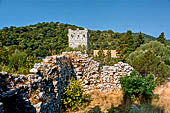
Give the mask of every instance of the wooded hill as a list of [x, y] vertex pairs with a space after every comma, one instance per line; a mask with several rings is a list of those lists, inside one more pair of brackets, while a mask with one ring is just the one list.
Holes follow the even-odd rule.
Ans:
[[[8, 27], [4, 27], [4, 28], [0, 30], [0, 46], [3, 47], [8, 47], [12, 53], [16, 48], [25, 52], [30, 55], [43, 56], [45, 56], [53, 54], [57, 54], [62, 51], [66, 48], [68, 47], [68, 39], [67, 35], [68, 31], [69, 28], [73, 29], [77, 29], [78, 27], [76, 26], [74, 25], [64, 24], [57, 22], [53, 22], [47, 23], [49, 22], [45, 22], [41, 23], [38, 23], [38, 24], [21, 27], [13, 27], [15, 26]], [[111, 30], [103, 31], [96, 30], [98, 31], [89, 30], [90, 36], [90, 48], [93, 49], [97, 49], [101, 48], [106, 49], [116, 49], [117, 40], [125, 35], [125, 33], [118, 33]], [[155, 38], [151, 36], [144, 34], [143, 33], [143, 37], [147, 40], [145, 41], [155, 40]], [[133, 37], [137, 37], [139, 33], [133, 33]], [[80, 27], [79, 27], [80, 29], [84, 29]]]
[[[13, 26], [9, 27], [5, 27], [0, 30], [0, 70], [5, 66], [13, 65], [10, 63], [15, 61], [16, 57], [20, 59], [24, 59], [24, 61], [20, 60], [20, 64], [14, 65], [10, 68], [16, 68], [13, 70], [18, 70], [19, 67], [26, 67], [31, 68], [35, 61], [36, 63], [37, 58], [62, 53], [60, 52], [72, 49], [68, 47], [68, 39], [67, 35], [68, 33], [68, 29], [82, 29], [84, 28], [80, 27], [74, 25], [64, 24], [57, 22], [44, 22], [42, 23], [38, 23], [34, 25], [25, 26], [21, 27], [15, 27]], [[115, 32], [111, 30], [104, 31], [96, 30], [98, 31], [90, 30], [89, 29], [90, 39], [90, 52], [88, 53], [92, 54], [92, 50], [97, 49], [118, 49], [116, 48], [120, 46], [119, 40], [127, 36], [125, 35], [128, 33], [121, 33]], [[154, 37], [141, 33], [141, 36], [145, 38], [145, 42], [147, 42], [151, 40], [156, 40]], [[130, 32], [130, 36], [132, 36], [136, 40], [140, 33], [131, 33], [131, 30]], [[26, 64], [23, 62], [31, 62], [31, 64]], [[24, 56], [24, 58], [22, 57], [16, 56], [19, 55]]]

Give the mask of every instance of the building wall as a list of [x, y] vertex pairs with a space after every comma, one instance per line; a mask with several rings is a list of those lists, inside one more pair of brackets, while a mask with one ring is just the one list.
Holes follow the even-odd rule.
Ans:
[[[111, 50], [111, 57], [117, 58], [117, 51], [115, 50]], [[98, 54], [99, 50], [95, 50], [94, 49], [93, 54], [94, 57], [98, 56]], [[106, 56], [107, 55], [107, 51], [109, 50], [103, 50], [103, 52], [105, 55]]]
[[76, 48], [78, 48], [79, 45], [83, 46], [84, 45], [88, 51], [89, 49], [89, 37], [88, 30], [87, 29], [81, 30], [78, 29], [76, 30], [69, 29], [68, 32], [69, 43], [69, 47]]

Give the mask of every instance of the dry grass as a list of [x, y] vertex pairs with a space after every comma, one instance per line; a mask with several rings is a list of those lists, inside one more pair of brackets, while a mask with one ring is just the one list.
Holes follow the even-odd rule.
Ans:
[[89, 105], [85, 108], [79, 111], [73, 113], [87, 113], [88, 111], [96, 106], [99, 106], [100, 107], [102, 112], [105, 113], [107, 113], [107, 109], [108, 109], [112, 106], [110, 105], [114, 105], [114, 107], [116, 107], [120, 105], [122, 101], [122, 98], [123, 96], [121, 91], [112, 91], [107, 93], [101, 92], [97, 90], [94, 91], [89, 93], [88, 94], [90, 98], [90, 102]]
[[119, 91], [112, 91], [108, 93], [103, 93], [98, 91], [94, 91], [89, 95], [91, 95], [91, 99], [90, 106], [92, 108], [98, 105], [99, 107], [100, 105], [101, 111], [107, 111], [107, 109], [108, 109], [112, 106], [110, 105], [114, 105], [116, 108], [120, 103], [121, 105], [122, 97], [122, 93]]
[[[89, 105], [81, 110], [76, 112], [71, 112], [74, 113], [87, 113], [88, 111], [96, 106], [99, 106], [100, 107], [102, 112], [105, 113], [107, 113], [107, 109], [108, 109], [112, 106], [110, 105], [114, 105], [114, 107], [117, 107], [122, 104], [122, 102], [123, 96], [121, 91], [113, 91], [106, 93], [95, 90], [95, 91], [88, 93], [89, 97], [90, 97], [90, 101]], [[164, 109], [164, 113], [170, 113], [170, 83], [168, 83], [164, 85], [156, 88], [154, 92], [155, 94], [159, 94], [159, 101], [158, 99], [154, 99], [152, 102], [153, 105]]]
[[153, 101], [153, 104], [159, 106], [163, 108], [165, 113], [170, 113], [170, 83], [166, 83], [165, 85], [159, 87], [158, 86], [154, 92], [155, 94], [159, 94], [159, 98], [160, 96], [159, 100], [157, 100]]

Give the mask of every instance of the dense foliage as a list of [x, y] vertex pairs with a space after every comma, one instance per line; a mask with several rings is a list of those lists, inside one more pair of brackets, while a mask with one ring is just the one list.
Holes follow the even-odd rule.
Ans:
[[35, 25], [32, 25], [24, 27], [13, 27], [13, 26], [9, 28], [6, 27], [1, 30], [0, 31], [0, 42], [3, 47], [6, 47], [14, 46], [13, 48], [11, 47], [11, 49], [14, 49], [16, 48], [25, 52], [26, 54], [38, 56], [42, 57], [45, 56], [58, 53], [61, 49], [66, 48], [68, 44], [67, 37], [67, 26], [69, 29], [69, 26], [65, 24], [53, 23], [54, 22], [49, 23], [45, 23], [39, 23]]
[[142, 75], [144, 76], [151, 73], [155, 75], [158, 82], [159, 83], [166, 80], [170, 75], [170, 47], [160, 43], [161, 42], [153, 41], [152, 42], [145, 44], [138, 48], [135, 52], [131, 53], [127, 59], [126, 59], [129, 64], [133, 67], [134, 67], [136, 71], [137, 71]]
[[[2, 54], [1, 53], [0, 59], [0, 63], [1, 69], [2, 71], [10, 70], [11, 66], [11, 61], [13, 60], [9, 57], [17, 50], [18, 50], [24, 54], [24, 57], [22, 57], [23, 65], [22, 63], [23, 66], [20, 65], [16, 66], [12, 66], [14, 71], [11, 72], [17, 72], [18, 74], [18, 69], [23, 67], [25, 64], [30, 63], [27, 59], [31, 59], [27, 57], [33, 56], [32, 60], [30, 61], [35, 60], [32, 62], [36, 62], [38, 56], [39, 57], [43, 57], [49, 55], [55, 54], [67, 47], [68, 43], [67, 38], [67, 31], [65, 28], [67, 25], [56, 23], [50, 22], [52, 23], [39, 23], [35, 25], [32, 25], [24, 27], [13, 27], [13, 26], [9, 28], [5, 27], [1, 30], [0, 31], [0, 50]], [[30, 69], [26, 69], [28, 73], [28, 71]], [[5, 66], [5, 70], [4, 69], [4, 65]], [[15, 56], [14, 54], [13, 57]], [[3, 69], [2, 67], [3, 65]]]
[[138, 101], [142, 102], [145, 101], [149, 101], [153, 95], [153, 92], [152, 92], [155, 88], [154, 77], [153, 75], [149, 75], [143, 78], [140, 75], [139, 77], [135, 71], [134, 71], [132, 72], [131, 72], [130, 76], [121, 77], [120, 80], [121, 85], [123, 93], [123, 96], [125, 103], [128, 99], [130, 103], [131, 102], [135, 99], [141, 99]]
[[127, 31], [127, 34], [126, 32], [125, 37], [121, 37], [118, 41], [117, 51], [120, 53], [120, 57], [122, 58], [126, 58], [130, 53], [136, 50], [136, 48], [140, 47], [140, 45], [144, 44], [144, 40], [145, 42], [143, 35], [142, 37], [142, 33], [139, 33], [139, 36], [136, 38], [134, 38], [131, 31]]
[[85, 98], [85, 94], [84, 96], [82, 88], [81, 83], [76, 80], [73, 79], [69, 81], [69, 84], [66, 88], [64, 92], [64, 98], [62, 99], [65, 109], [67, 110], [69, 109], [74, 110], [79, 108], [86, 104], [87, 102]]
[[4, 65], [2, 62], [4, 61], [0, 62], [2, 63], [0, 66], [0, 70], [12, 73], [26, 74], [30, 72], [29, 71], [33, 66], [36, 62], [37, 63], [41, 62], [41, 59], [38, 59], [34, 56], [29, 56], [24, 52], [18, 51], [20, 50], [15, 50], [14, 54], [13, 52], [11, 56], [6, 56], [9, 58], [5, 60], [6, 64], [7, 64], [9, 65]]

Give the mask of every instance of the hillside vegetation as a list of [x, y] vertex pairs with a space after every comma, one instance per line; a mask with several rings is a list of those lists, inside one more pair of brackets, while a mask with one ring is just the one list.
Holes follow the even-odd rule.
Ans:
[[[41, 23], [38, 23], [34, 25], [25, 26], [23, 27], [13, 27], [15, 26], [8, 27], [4, 27], [4, 28], [0, 30], [0, 70], [6, 71], [14, 73], [28, 73], [28, 69], [29, 71], [35, 62], [39, 62], [43, 57], [47, 56], [61, 53], [63, 51], [67, 51], [72, 50], [72, 49], [68, 47], [68, 39], [67, 35], [68, 33], [68, 29], [83, 29], [83, 28], [75, 26], [75, 25], [64, 24], [57, 22], [53, 22], [47, 23], [49, 22], [45, 22]], [[155, 40], [155, 38], [151, 36], [141, 33], [131, 33], [133, 32], [129, 31], [126, 33], [120, 33], [114, 32], [111, 30], [104, 31], [96, 30], [98, 31], [89, 30], [90, 38], [90, 48], [89, 55], [92, 55], [94, 49], [116, 49], [122, 52], [121, 54], [122, 58], [126, 56], [127, 56], [138, 47], [140, 46], [140, 43], [138, 43], [138, 37], [142, 37], [145, 39], [145, 43], [151, 40]], [[134, 46], [130, 48], [129, 49], [128, 44], [135, 44], [135, 48]], [[128, 38], [132, 39], [130, 43], [126, 41], [130, 39]], [[17, 59], [14, 61], [18, 63], [13, 63], [13, 59]], [[144, 43], [143, 41], [141, 44]], [[128, 32], [128, 37], [127, 35]]]

